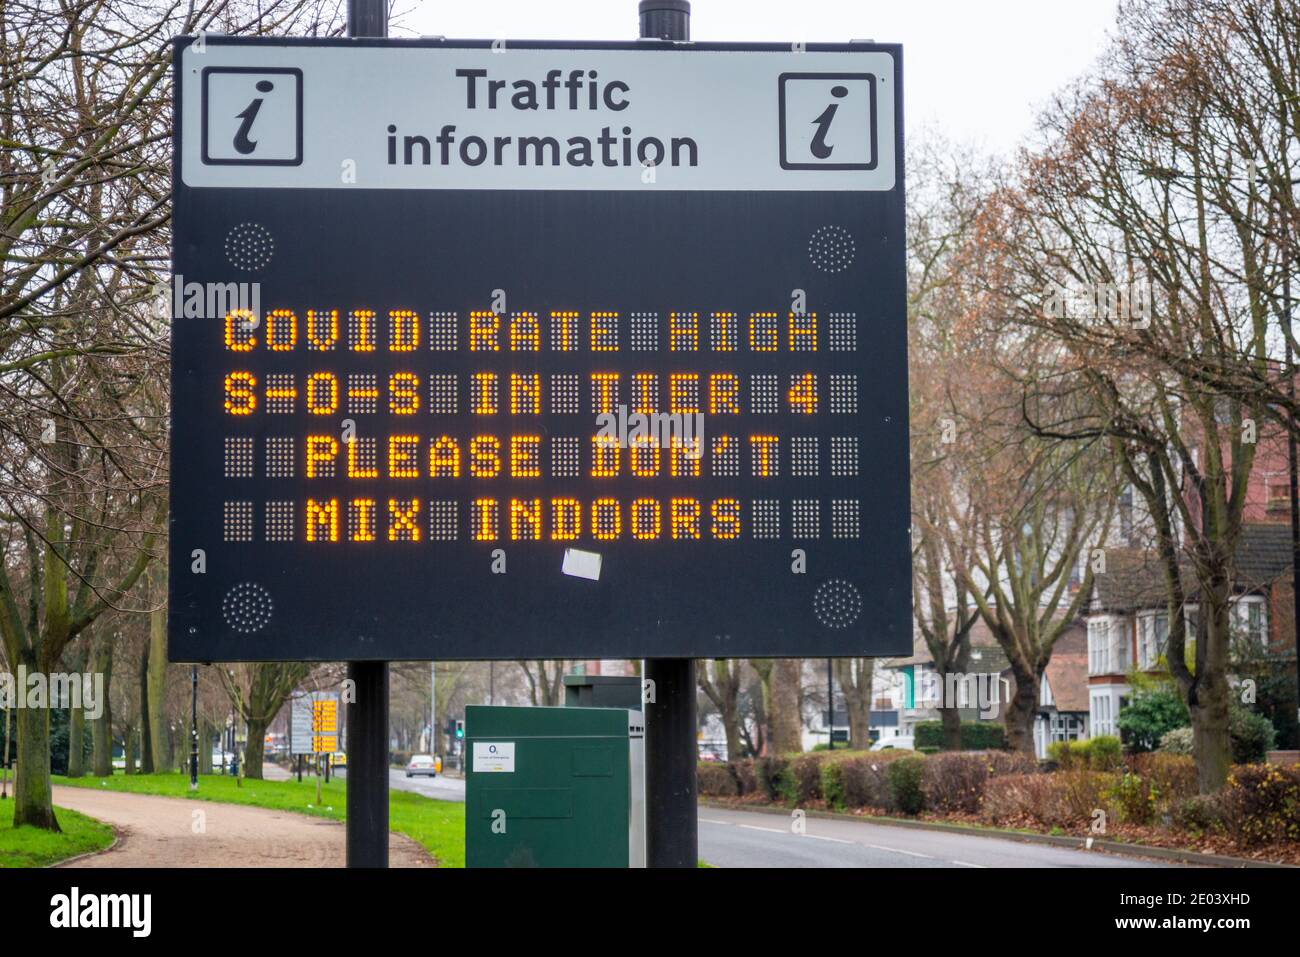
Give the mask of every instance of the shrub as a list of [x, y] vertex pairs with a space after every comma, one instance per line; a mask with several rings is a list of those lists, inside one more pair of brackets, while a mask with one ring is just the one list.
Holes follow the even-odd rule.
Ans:
[[727, 765], [711, 762], [702, 762], [697, 765], [697, 787], [700, 795], [714, 797], [731, 797], [739, 794], [738, 784], [731, 767]]
[[908, 755], [890, 763], [888, 776], [892, 797], [892, 806], [906, 815], [917, 815], [924, 807], [923, 775], [926, 759], [916, 755]]
[[1053, 775], [1035, 774], [1006, 775], [988, 782], [981, 806], [981, 814], [992, 823], [1018, 825], [1027, 823], [1042, 824], [1046, 821], [1045, 813], [1052, 787], [1051, 780]]
[[[1005, 729], [1000, 723], [989, 721], [967, 721], [960, 724], [960, 744], [962, 750], [992, 750], [1005, 748]], [[943, 750], [943, 730], [941, 721], [925, 721], [916, 724], [914, 732], [917, 752], [932, 748], [935, 752]]]
[[1063, 770], [1109, 770], [1119, 767], [1123, 762], [1122, 747], [1118, 738], [1111, 736], [1101, 736], [1086, 740], [1054, 742], [1048, 745], [1048, 757]]
[[1285, 767], [1263, 764], [1235, 766], [1229, 774], [1227, 786], [1221, 794], [1225, 820], [1229, 831], [1246, 846], [1259, 845], [1281, 841], [1300, 842], [1300, 766]]
[[800, 754], [790, 759], [784, 778], [782, 793], [787, 803], [798, 806], [822, 799], [823, 795], [821, 786], [823, 758], [830, 755]]
[[1092, 738], [1085, 742], [1087, 755], [1087, 766], [1093, 770], [1110, 770], [1120, 767], [1123, 762], [1123, 752], [1121, 742], [1118, 737], [1104, 735]]
[[1153, 751], [1158, 747], [1163, 736], [1169, 731], [1189, 724], [1190, 718], [1187, 707], [1177, 689], [1166, 683], [1147, 690], [1139, 691], [1124, 708], [1117, 719], [1117, 724], [1129, 749], [1136, 752]]
[[1194, 835], [1223, 830], [1224, 812], [1219, 796], [1208, 796], [1192, 795], [1173, 805], [1172, 814], [1173, 823], [1178, 828]]
[[947, 752], [939, 754], [924, 762], [922, 784], [925, 806], [939, 812], [976, 812], [989, 774], [989, 766], [983, 754], [976, 752]]
[[738, 794], [742, 796], [754, 793], [758, 789], [758, 785], [754, 759], [748, 758], [737, 761], [729, 762], [728, 766], [736, 780]]
[[1154, 820], [1158, 790], [1151, 781], [1131, 772], [1124, 772], [1104, 793], [1104, 797], [1117, 811], [1121, 821], [1136, 824], [1147, 824]]
[[837, 762], [839, 779], [844, 805], [848, 807], [872, 807], [888, 811], [892, 806], [892, 792], [888, 777], [888, 767], [908, 754], [904, 752], [858, 753], [853, 757]]
[[784, 801], [785, 797], [782, 791], [782, 777], [789, 763], [787, 758], [783, 756], [769, 755], [758, 758], [754, 764], [754, 770], [756, 781], [755, 790], [762, 794], [767, 800], [774, 802]]
[[1189, 756], [1160, 752], [1134, 754], [1125, 761], [1132, 772], [1150, 783], [1155, 792], [1157, 805], [1173, 811], [1182, 801], [1197, 794], [1198, 786], [1195, 763]]
[[1232, 753], [1234, 763], [1243, 764], [1265, 761], [1267, 751], [1273, 748], [1276, 738], [1276, 733], [1271, 722], [1265, 715], [1235, 704], [1230, 709], [1229, 721]]
[[[1229, 726], [1233, 761], [1240, 764], [1256, 763], [1265, 760], [1267, 751], [1275, 745], [1276, 732], [1270, 720], [1264, 715], [1234, 704], [1230, 707]], [[1172, 729], [1161, 738], [1159, 749], [1163, 752], [1173, 754], [1192, 755], [1194, 751], [1192, 727]]]
[[1010, 752], [993, 751], [989, 752], [944, 752], [925, 762], [923, 780], [925, 806], [933, 811], [974, 813], [978, 811], [987, 781], [993, 776], [1012, 773], [1026, 773], [1036, 770], [1036, 761], [1025, 755]]
[[1159, 750], [1164, 753], [1175, 755], [1190, 756], [1193, 752], [1193, 730], [1189, 727], [1180, 727], [1167, 732], [1161, 738]]
[[825, 761], [821, 767], [821, 792], [828, 806], [837, 810], [843, 810], [846, 806], [846, 795], [841, 772], [843, 761]]
[[992, 822], [1004, 824], [1031, 824], [1047, 829], [1056, 827], [1075, 828], [1091, 824], [1096, 810], [1105, 808], [1104, 792], [1114, 783], [1114, 775], [1090, 770], [1063, 770], [1048, 774], [1010, 774], [992, 779], [987, 783], [982, 808], [983, 815]]

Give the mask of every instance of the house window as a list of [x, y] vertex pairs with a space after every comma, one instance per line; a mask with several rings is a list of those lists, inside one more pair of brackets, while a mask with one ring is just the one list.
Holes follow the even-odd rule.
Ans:
[[1239, 599], [1233, 606], [1234, 637], [1246, 642], [1253, 648], [1262, 650], [1266, 642], [1266, 620], [1264, 600], [1258, 596], [1250, 596]]
[[1094, 735], [1104, 735], [1112, 733], [1111, 697], [1108, 692], [1091, 696], [1091, 714], [1093, 731]]
[[1109, 634], [1110, 622], [1108, 618], [1089, 620], [1088, 625], [1089, 673], [1093, 675], [1105, 674], [1109, 672], [1109, 653], [1110, 649]]
[[1167, 613], [1153, 613], [1139, 616], [1138, 655], [1138, 667], [1146, 671], [1156, 667], [1160, 657], [1164, 652], [1168, 640], [1169, 621]]
[[1063, 715], [1058, 713], [1051, 716], [1051, 741], [1059, 741], [1078, 740], [1083, 736], [1084, 723], [1082, 718], [1076, 715], [1070, 714]]
[[1121, 618], [1113, 618], [1110, 624], [1110, 635], [1111, 641], [1109, 665], [1113, 673], [1119, 673], [1126, 672], [1131, 666], [1128, 627], [1128, 620]]

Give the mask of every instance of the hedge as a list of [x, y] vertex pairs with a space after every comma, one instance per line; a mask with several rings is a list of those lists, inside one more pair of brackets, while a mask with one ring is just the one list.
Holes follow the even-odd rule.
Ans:
[[1300, 766], [1238, 765], [1233, 768], [1226, 788], [1211, 797], [1198, 797], [1195, 765], [1190, 757], [1157, 752], [1116, 757], [1115, 739], [1098, 745], [1059, 749], [1071, 766], [1043, 773], [1032, 758], [1013, 751], [950, 752], [928, 757], [903, 750], [876, 752], [842, 750], [698, 764], [699, 793], [703, 796], [806, 806], [822, 805], [837, 810], [871, 809], [883, 813], [915, 815], [923, 811], [971, 815], [995, 825], [1088, 831], [1102, 818], [1106, 823], [1168, 824], [1193, 834], [1212, 831], [1227, 834], [1246, 847], [1279, 842], [1300, 842]]
[[[1006, 747], [1005, 728], [1001, 723], [989, 721], [963, 721], [960, 726], [960, 740], [961, 750], [966, 751], [1000, 750]], [[942, 721], [925, 721], [916, 724], [914, 732], [916, 749], [920, 751], [933, 748], [937, 751], [942, 751], [944, 741]]]

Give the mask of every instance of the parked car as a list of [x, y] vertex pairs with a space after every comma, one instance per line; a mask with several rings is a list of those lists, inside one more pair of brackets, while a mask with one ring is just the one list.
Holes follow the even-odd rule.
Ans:
[[432, 755], [424, 754], [416, 754], [411, 757], [405, 769], [405, 777], [410, 778], [417, 775], [437, 776], [441, 769], [441, 760]]
[[870, 749], [872, 751], [880, 751], [892, 749], [907, 750], [915, 750], [915, 743], [914, 736], [895, 735], [887, 738], [883, 738], [873, 744]]
[[699, 754], [699, 760], [705, 762], [720, 762], [721, 759], [717, 752], [710, 750], [702, 750]]

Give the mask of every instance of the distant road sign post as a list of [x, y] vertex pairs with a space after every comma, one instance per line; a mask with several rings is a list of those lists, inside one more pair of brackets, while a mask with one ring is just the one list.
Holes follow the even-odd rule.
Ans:
[[210, 38], [176, 44], [170, 654], [178, 661], [610, 658], [812, 657], [903, 654], [911, 651], [906, 346], [900, 48], [873, 44], [571, 43]]

